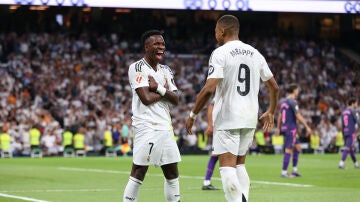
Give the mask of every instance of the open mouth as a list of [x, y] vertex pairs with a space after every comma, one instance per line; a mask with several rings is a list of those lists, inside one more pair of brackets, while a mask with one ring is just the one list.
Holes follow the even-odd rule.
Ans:
[[164, 55], [164, 51], [163, 50], [159, 51], [161, 50], [157, 51], [155, 55], [158, 60], [161, 60], [162, 59]]

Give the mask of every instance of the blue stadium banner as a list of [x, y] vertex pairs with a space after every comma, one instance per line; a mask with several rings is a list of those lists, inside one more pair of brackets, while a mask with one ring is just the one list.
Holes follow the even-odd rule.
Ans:
[[11, 5], [35, 5], [58, 6], [68, 6], [91, 7], [103, 7], [126, 8], [166, 9], [173, 9], [210, 10], [218, 10], [241, 11], [256, 11], [279, 12], [295, 12], [318, 13], [343, 13], [360, 14], [360, 1], [332, 0], [165, 0], [97, 0], [1, 0], [0, 4]]

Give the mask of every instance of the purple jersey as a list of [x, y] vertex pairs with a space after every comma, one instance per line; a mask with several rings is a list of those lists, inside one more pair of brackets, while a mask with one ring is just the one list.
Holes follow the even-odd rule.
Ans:
[[354, 110], [350, 108], [347, 108], [347, 109], [343, 111], [341, 116], [342, 124], [342, 131], [344, 136], [348, 136], [351, 135], [355, 133], [355, 126], [357, 122], [357, 119], [356, 114]]
[[285, 98], [287, 99], [283, 99], [280, 103], [281, 123], [281, 130], [282, 132], [296, 129], [297, 128], [296, 124], [297, 125], [296, 115], [298, 112], [298, 105], [296, 100], [289, 98]]

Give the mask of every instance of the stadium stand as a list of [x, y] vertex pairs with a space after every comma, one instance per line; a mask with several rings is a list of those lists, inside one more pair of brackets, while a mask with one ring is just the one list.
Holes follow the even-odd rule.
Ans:
[[[56, 137], [58, 142], [62, 142], [62, 132], [69, 127], [74, 134], [80, 126], [83, 130], [86, 153], [98, 154], [103, 147], [103, 134], [108, 128], [114, 129], [116, 124], [126, 125], [129, 129], [125, 140], [130, 146], [132, 142], [131, 121], [131, 92], [127, 77], [127, 68], [129, 64], [142, 56], [139, 43], [133, 43], [138, 40], [134, 33], [140, 34], [150, 25], [140, 28], [125, 24], [120, 25], [129, 32], [116, 32], [107, 28], [100, 32], [90, 32], [85, 29], [88, 24], [84, 23], [74, 31], [73, 24], [69, 29], [39, 30], [35, 27], [25, 31], [14, 31], [10, 29], [0, 32], [0, 120], [2, 127], [13, 122], [8, 131], [12, 138], [19, 137], [24, 145], [30, 142], [29, 133], [30, 126], [37, 125], [43, 139], [45, 132], [51, 131]], [[325, 39], [312, 39], [304, 36], [284, 37], [288, 35], [268, 34], [272, 36], [253, 35], [248, 22], [242, 27], [244, 35], [241, 39], [254, 46], [265, 55], [283, 93], [288, 83], [298, 83], [301, 88], [300, 106], [305, 119], [311, 123], [313, 128], [318, 128], [323, 143], [327, 148], [335, 144], [335, 136], [330, 136], [339, 132], [339, 113], [346, 105], [347, 95], [360, 95], [360, 84], [357, 78], [360, 78], [359, 63], [340, 52], [336, 45]], [[151, 18], [154, 22], [149, 24], [164, 27], [168, 51], [164, 64], [169, 64], [175, 74], [176, 82], [182, 94], [180, 104], [172, 109], [174, 131], [179, 140], [183, 140], [184, 122], [197, 93], [202, 86], [210, 52], [215, 46], [212, 34], [215, 15], [207, 18], [203, 15], [187, 17], [184, 21], [173, 24], [169, 22], [168, 14], [159, 11], [159, 18]], [[194, 127], [198, 134], [202, 134], [206, 126], [206, 115], [201, 113]], [[260, 113], [269, 105], [264, 102], [267, 92], [260, 91]], [[138, 11], [128, 16], [129, 19], [144, 20], [147, 16]], [[305, 143], [310, 143], [310, 138], [305, 136], [304, 130], [300, 130], [300, 135]], [[57, 152], [65, 152], [62, 144], [56, 144]], [[123, 138], [121, 131], [119, 139]], [[180, 146], [186, 147], [186, 143]]]

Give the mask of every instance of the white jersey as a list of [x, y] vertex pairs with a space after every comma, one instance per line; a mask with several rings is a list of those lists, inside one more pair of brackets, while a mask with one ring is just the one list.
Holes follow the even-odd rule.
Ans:
[[178, 90], [176, 86], [173, 79], [173, 74], [169, 67], [165, 65], [157, 64], [157, 71], [154, 71], [152, 67], [142, 57], [142, 59], [130, 65], [128, 72], [129, 80], [132, 91], [133, 98], [132, 99], [132, 114], [133, 112], [132, 121], [132, 125], [135, 127], [146, 127], [151, 128], [155, 130], [172, 130], [171, 119], [169, 111], [169, 107], [170, 103], [164, 99], [154, 103], [147, 106], [142, 103], [140, 99], [135, 90], [141, 87], [149, 86], [148, 76], [151, 75], [156, 81], [160, 85], [164, 86], [167, 80], [169, 87], [168, 91], [173, 91]]
[[213, 112], [214, 129], [219, 130], [245, 128], [256, 128], [258, 117], [258, 97], [260, 82], [260, 77], [263, 82], [273, 77], [273, 75], [266, 62], [264, 57], [253, 47], [238, 40], [234, 41], [230, 41], [214, 50], [209, 60], [209, 66], [208, 79], [213, 78], [219, 78], [221, 79], [216, 87], [215, 98], [214, 96], [215, 102]]

